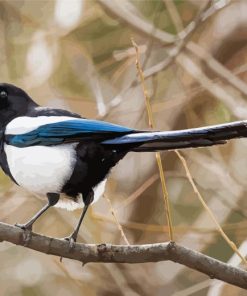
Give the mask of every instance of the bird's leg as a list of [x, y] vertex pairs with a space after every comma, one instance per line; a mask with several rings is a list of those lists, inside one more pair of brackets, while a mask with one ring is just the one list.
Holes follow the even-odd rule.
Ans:
[[19, 227], [25, 230], [32, 230], [32, 226], [35, 221], [45, 212], [52, 206], [53, 206], [58, 202], [59, 198], [60, 195], [57, 193], [47, 193], [48, 203], [32, 217], [28, 222], [24, 224], [20, 224], [16, 223], [15, 226]]
[[73, 248], [73, 246], [77, 239], [78, 234], [81, 224], [89, 206], [93, 200], [94, 196], [94, 193], [92, 189], [87, 195], [84, 199], [83, 197], [84, 205], [85, 205], [84, 207], [81, 215], [77, 225], [75, 229], [70, 236], [66, 237], [65, 240], [68, 240], [70, 243], [70, 248]]

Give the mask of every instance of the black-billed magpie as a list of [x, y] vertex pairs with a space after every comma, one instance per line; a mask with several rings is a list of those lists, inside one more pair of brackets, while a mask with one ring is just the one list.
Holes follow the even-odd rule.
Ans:
[[25, 224], [16, 224], [22, 229], [31, 229], [34, 222], [49, 208], [57, 204], [61, 195], [65, 194], [67, 199], [78, 203], [81, 196], [85, 206], [74, 232], [67, 238], [72, 242], [76, 240], [81, 223], [88, 207], [94, 198], [94, 192], [97, 188], [101, 191], [105, 179], [111, 169], [129, 152], [143, 152], [208, 146], [225, 143], [229, 139], [247, 136], [247, 121], [242, 121], [207, 127], [174, 131], [142, 131], [102, 121], [86, 119], [77, 114], [65, 110], [41, 107], [32, 100], [22, 89], [10, 84], [2, 83], [0, 87], [0, 119], [1, 137], [0, 164], [3, 170], [17, 185], [21, 186], [34, 193], [47, 196], [48, 202], [32, 219]]

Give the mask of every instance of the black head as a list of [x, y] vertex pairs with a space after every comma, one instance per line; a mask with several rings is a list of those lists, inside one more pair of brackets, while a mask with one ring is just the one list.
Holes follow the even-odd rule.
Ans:
[[25, 116], [29, 109], [33, 107], [38, 106], [37, 105], [22, 89], [10, 84], [4, 83], [0, 83], [0, 126], [4, 126], [14, 118], [20, 116]]

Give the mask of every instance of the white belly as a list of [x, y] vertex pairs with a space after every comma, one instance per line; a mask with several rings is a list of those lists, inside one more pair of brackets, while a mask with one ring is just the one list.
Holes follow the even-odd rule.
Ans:
[[76, 161], [76, 153], [74, 149], [77, 144], [65, 144], [57, 146], [35, 146], [23, 148], [20, 148], [5, 144], [4, 147], [10, 171], [17, 183], [21, 186], [32, 192], [39, 194], [45, 194], [48, 192], [52, 192], [59, 193], [66, 182], [71, 177]]
[[[81, 195], [78, 195], [77, 200], [76, 202], [70, 199], [65, 195], [65, 197], [62, 193], [58, 202], [55, 206], [55, 207], [62, 208], [72, 211], [76, 209], [81, 208], [84, 206], [83, 199]], [[94, 199], [92, 203], [93, 203], [97, 202], [99, 198], [103, 196], [105, 190], [106, 182], [107, 180], [105, 179], [93, 188], [94, 194]]]

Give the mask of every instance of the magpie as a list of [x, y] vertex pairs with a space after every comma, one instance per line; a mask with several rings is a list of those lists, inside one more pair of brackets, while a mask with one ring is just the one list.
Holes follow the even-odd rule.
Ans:
[[67, 201], [75, 203], [83, 202], [84, 206], [78, 223], [71, 235], [66, 238], [72, 243], [76, 241], [80, 226], [88, 208], [94, 199], [94, 193], [98, 190], [102, 193], [106, 178], [112, 168], [129, 152], [145, 152], [209, 146], [219, 144], [223, 144], [229, 139], [247, 136], [247, 121], [241, 121], [206, 127], [173, 131], [142, 131], [102, 121], [87, 119], [77, 114], [66, 110], [42, 107], [35, 103], [25, 91], [13, 85], [5, 83], [0, 83], [0, 165], [5, 174], [9, 176], [16, 184], [35, 194], [45, 196], [48, 203], [25, 224], [15, 224], [23, 229], [31, 230], [34, 222], [50, 207], [59, 204], [61, 197], [65, 196]]

